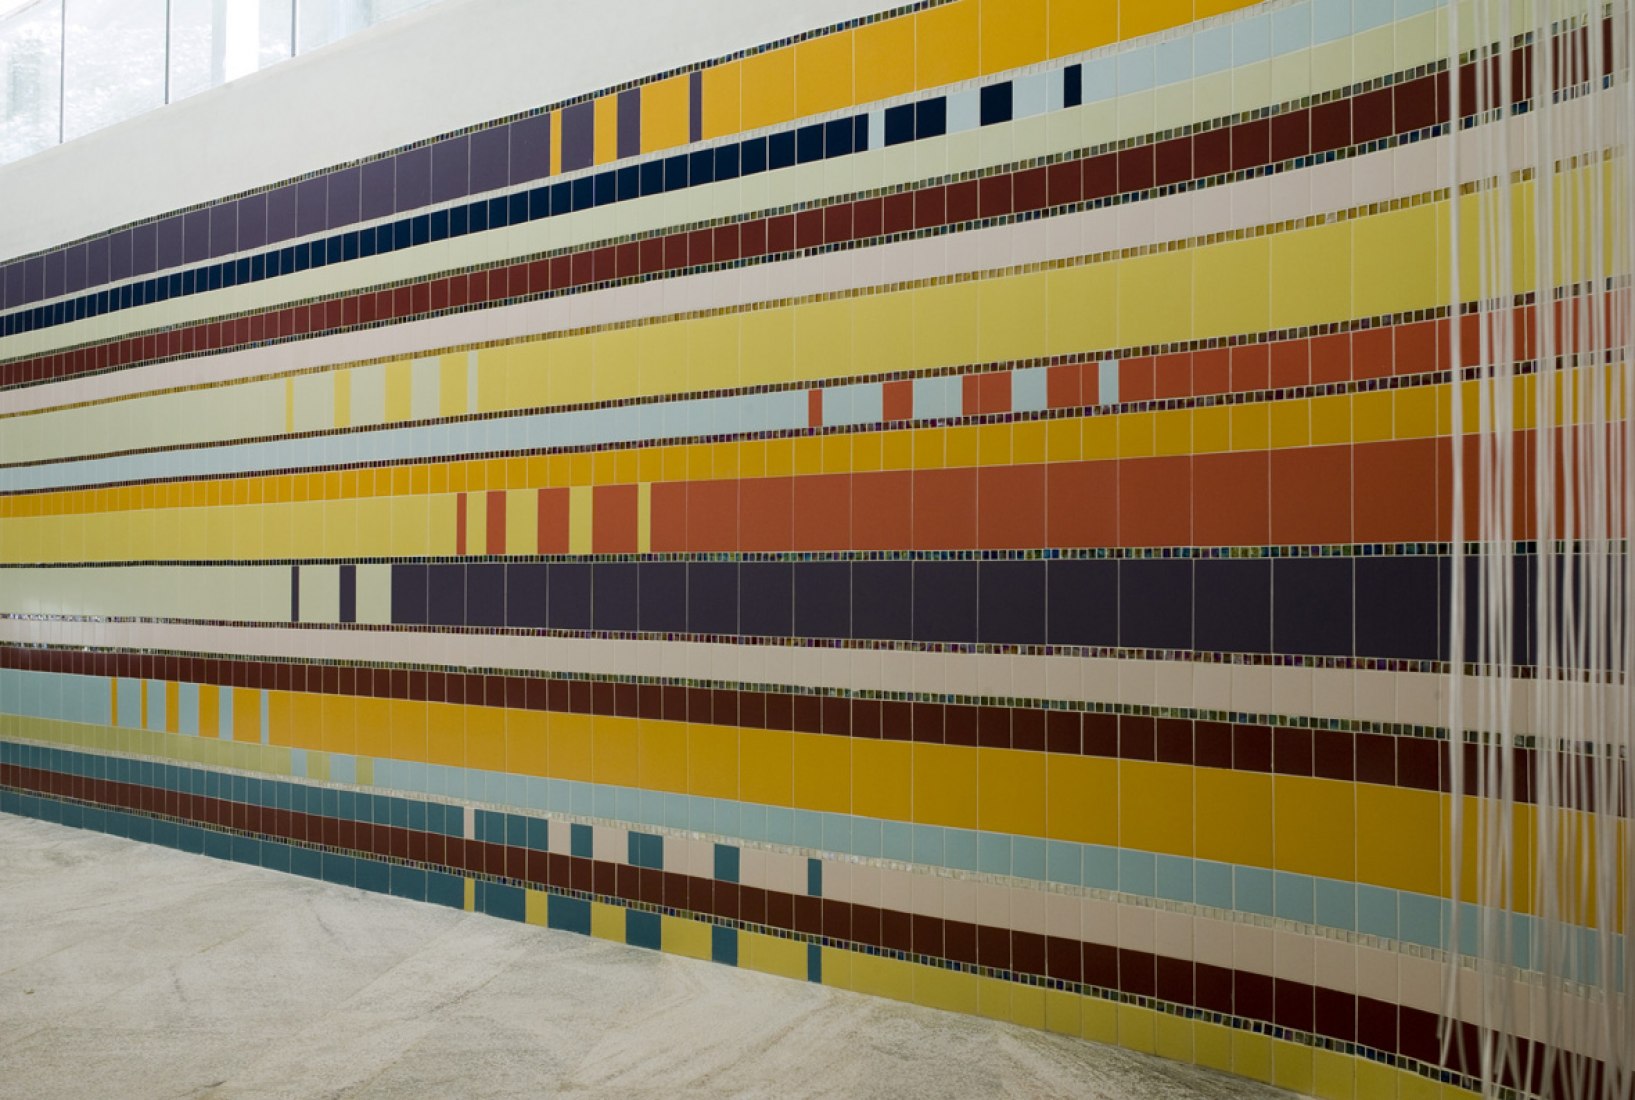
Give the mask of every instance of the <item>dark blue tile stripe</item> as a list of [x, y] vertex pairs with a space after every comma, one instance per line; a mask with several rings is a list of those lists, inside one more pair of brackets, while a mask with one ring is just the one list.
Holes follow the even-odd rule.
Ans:
[[[392, 622], [407, 625], [992, 644], [1040, 644], [1433, 660], [1446, 658], [1449, 557], [1426, 555], [1340, 557], [961, 560], [634, 561], [395, 564], [392, 568]], [[1516, 598], [1527, 606], [1534, 584], [1525, 567], [1516, 578]], [[1528, 662], [1532, 645], [1521, 637], [1518, 661]]]
[[[0, 339], [149, 304], [277, 278], [308, 270], [647, 196], [853, 154], [870, 148], [939, 136], [947, 130], [947, 96], [936, 96], [886, 110], [883, 135], [869, 135], [869, 112], [644, 162], [428, 213], [413, 213], [422, 207], [540, 178], [548, 174], [537, 158], [550, 144], [548, 116], [509, 124], [505, 142], [491, 132], [448, 140], [383, 160], [117, 233], [0, 267], [0, 310], [67, 294], [78, 296], [0, 316]], [[983, 88], [983, 125], [1009, 120], [1012, 84], [1003, 82]], [[407, 211], [394, 221], [279, 248], [266, 245]], [[265, 249], [253, 255], [171, 271], [167, 269], [252, 249]], [[144, 275], [152, 275], [116, 288], [81, 291]]]

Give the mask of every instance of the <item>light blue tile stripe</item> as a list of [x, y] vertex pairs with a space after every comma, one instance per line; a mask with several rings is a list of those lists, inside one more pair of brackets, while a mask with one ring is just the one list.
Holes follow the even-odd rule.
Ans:
[[980, 93], [975, 87], [951, 93], [947, 96], [946, 115], [946, 127], [948, 133], [958, 133], [977, 129], [980, 124]]
[[700, 831], [743, 841], [790, 845], [855, 856], [886, 859], [1123, 892], [1138, 897], [1174, 900], [1437, 947], [1451, 922], [1451, 903], [1445, 899], [1311, 876], [1112, 847], [796, 810], [734, 801], [400, 761], [376, 759], [374, 766], [376, 788], [498, 804], [512, 809], [600, 818], [632, 825]]
[[1056, 76], [1059, 85], [1059, 75], [1052, 73], [1035, 73], [1015, 78], [1012, 82], [1012, 117], [1017, 120], [1045, 114], [1053, 105], [1058, 110], [1061, 106], [1061, 97], [1058, 93], [1053, 99], [1050, 91], [1051, 77]]
[[1019, 412], [1042, 411], [1048, 407], [1048, 368], [1025, 368], [1012, 372], [1012, 409]]
[[[742, 839], [790, 843], [832, 854], [878, 855], [1003, 874], [1036, 874], [1042, 856], [1050, 882], [1069, 882], [1077, 872], [1085, 885], [1138, 894], [1149, 884], [1157, 897], [1310, 922], [1309, 906], [1314, 894], [1317, 925], [1432, 946], [1451, 931], [1451, 906], [1441, 899], [1279, 872], [1063, 842], [1027, 843], [1031, 838], [920, 826], [885, 829], [887, 822], [841, 815], [794, 813], [734, 803], [615, 788], [594, 789], [530, 777], [441, 769], [458, 774], [467, 789], [453, 792], [458, 799], [479, 798], [470, 788], [537, 821], [540, 814], [561, 813], [616, 818], [602, 828], [621, 834], [642, 825], [680, 827]], [[391, 821], [458, 836], [466, 808], [414, 800], [389, 790], [357, 792], [275, 778], [237, 777], [204, 768], [108, 756], [0, 739], [0, 759], [73, 775], [113, 778], [281, 808], [302, 807], [351, 820]], [[1530, 966], [1536, 929], [1531, 917], [1511, 916], [1514, 966]], [[1580, 980], [1595, 980], [1596, 931], [1580, 928]], [[1461, 947], [1470, 955], [1479, 941], [1479, 909], [1466, 903], [1462, 908]], [[427, 766], [377, 760], [377, 777], [429, 779]], [[355, 776], [356, 757], [331, 755], [331, 776]], [[308, 753], [289, 750], [293, 776], [309, 773]], [[1621, 963], [1623, 944], [1619, 938], [1613, 947]], [[480, 810], [479, 823], [498, 815]], [[621, 808], [635, 814], [618, 819]]]
[[111, 691], [109, 678], [6, 669], [0, 669], [0, 714], [101, 725], [115, 724], [116, 719], [110, 710]]
[[146, 727], [151, 730], [160, 731], [165, 730], [166, 692], [166, 682], [157, 680], [147, 680], [147, 688]]
[[1103, 405], [1113, 405], [1118, 403], [1119, 387], [1119, 362], [1112, 360], [1101, 361], [1098, 370], [1098, 386], [1097, 403]]
[[118, 685], [118, 725], [127, 728], [140, 728], [142, 724], [141, 681], [136, 679], [120, 678]]
[[178, 692], [178, 732], [187, 735], [197, 736], [199, 732], [199, 718], [200, 695], [198, 683], [182, 682], [175, 685]]

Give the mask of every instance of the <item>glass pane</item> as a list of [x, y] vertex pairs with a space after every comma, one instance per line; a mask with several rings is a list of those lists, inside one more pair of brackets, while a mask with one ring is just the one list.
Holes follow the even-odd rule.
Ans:
[[300, 53], [331, 43], [370, 26], [427, 5], [436, 0], [297, 0], [299, 7], [298, 33]]
[[292, 57], [292, 17], [294, 0], [261, 0], [260, 9], [259, 54], [258, 69]]
[[216, 65], [214, 31], [215, 0], [172, 0], [170, 35], [170, 100], [175, 101], [207, 89], [220, 81], [213, 78]]
[[68, 0], [65, 50], [64, 111], [64, 139], [72, 139], [163, 104], [165, 69], [165, 0]]
[[289, 56], [290, 0], [171, 0], [171, 55], [170, 98], [172, 102], [237, 78]]
[[371, 0], [371, 23], [378, 23], [419, 8], [426, 6], [435, 0]]
[[329, 44], [371, 25], [371, 0], [298, 0], [297, 32], [298, 38], [298, 54]]
[[13, 161], [50, 147], [58, 142], [60, 118], [61, 0], [42, 0], [0, 21], [0, 164]]

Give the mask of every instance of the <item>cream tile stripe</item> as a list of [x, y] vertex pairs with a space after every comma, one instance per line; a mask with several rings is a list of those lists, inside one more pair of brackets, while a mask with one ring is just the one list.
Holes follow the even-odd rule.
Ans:
[[[876, 148], [844, 159], [618, 204], [609, 208], [547, 219], [521, 228], [520, 239], [550, 242], [510, 250], [513, 255], [674, 224], [679, 220], [727, 216], [779, 202], [803, 202], [861, 187], [889, 185], [1193, 125], [1230, 115], [1243, 115], [1434, 63], [1446, 54], [1438, 45], [1440, 29], [1434, 13], [1420, 13], [1324, 44], [1285, 51], [1262, 60], [1017, 121], [887, 149]], [[354, 286], [410, 276], [403, 274], [368, 277], [348, 273], [441, 270], [499, 258], [491, 240], [501, 234], [486, 233], [446, 242], [449, 261], [429, 268], [411, 258], [444, 250], [439, 244], [283, 278], [261, 287], [233, 288], [208, 297], [215, 302], [264, 297], [273, 285]], [[1016, 78], [1128, 52], [1133, 43], [1125, 42], [1031, 67], [809, 118], [848, 117], [859, 111]], [[1207, 27], [1263, 17], [1265, 10], [1259, 5], [1207, 21]], [[1154, 37], [1166, 41], [1194, 38], [1202, 27], [1191, 23]], [[605, 170], [605, 164], [551, 179], [560, 183]], [[302, 294], [278, 292], [278, 301], [289, 301], [326, 291], [314, 288]], [[529, 189], [533, 184], [483, 193], [491, 198]], [[630, 160], [636, 164], [677, 153], [672, 149]], [[291, 245], [331, 235], [327, 231], [282, 242]], [[258, 306], [212, 306], [209, 315]], [[14, 356], [12, 341], [0, 341], [0, 357]], [[396, 215], [355, 226], [365, 228], [396, 221]], [[765, 132], [789, 129], [810, 120], [801, 119]], [[40, 347], [64, 347], [64, 341], [52, 338]], [[737, 142], [759, 130], [732, 135]], [[423, 207], [417, 214], [447, 207]], [[684, 148], [713, 147], [713, 142]]]
[[[257, 310], [315, 297], [608, 238], [923, 179], [1077, 149], [1236, 113], [1246, 113], [1311, 94], [1310, 82], [1288, 84], [1274, 100], [1266, 61], [1237, 70], [1007, 123], [761, 175], [646, 198], [309, 271], [269, 281], [123, 311], [0, 341], [0, 359], [247, 310]], [[1418, 15], [1404, 22], [1399, 58], [1355, 78], [1363, 81], [1435, 61], [1434, 30]], [[1328, 59], [1324, 74], [1353, 71], [1336, 51], [1352, 44], [1344, 41], [1304, 52]], [[1158, 111], [1154, 103], [1160, 95], [1186, 105], [1185, 111]], [[1247, 70], [1261, 73], [1260, 79], [1244, 79]], [[1331, 76], [1335, 88], [1352, 82]]]
[[608, 676], [651, 676], [862, 691], [890, 690], [1282, 714], [1415, 725], [1445, 725], [1444, 676], [1431, 673], [1203, 663], [1115, 657], [1048, 656], [617, 639], [412, 631], [202, 625], [185, 623], [99, 622], [0, 617], [0, 642], [503, 669]]
[[[140, 367], [0, 393], [0, 416], [146, 394], [156, 390], [213, 385], [376, 359], [411, 358], [432, 349], [520, 338], [701, 310], [740, 308], [758, 303], [960, 275], [1020, 264], [1063, 259], [1266, 227], [1274, 209], [1288, 222], [1434, 190], [1439, 182], [1440, 142], [1421, 142], [1311, 169], [1289, 178], [1264, 177], [1123, 207], [1105, 207], [1049, 219], [1002, 225], [960, 233], [642, 283], [281, 344]], [[210, 423], [166, 426], [167, 443], [209, 440]], [[60, 456], [75, 453], [69, 444], [58, 444]]]
[[[1452, 138], [1444, 136], [1277, 176], [1254, 179], [1145, 202], [948, 235], [591, 291], [584, 293], [134, 368], [0, 393], [0, 417], [163, 390], [217, 384], [371, 360], [413, 357], [430, 349], [514, 339], [690, 311], [737, 308], [759, 302], [841, 292], [894, 282], [947, 277], [1018, 264], [1053, 260], [1268, 227], [1276, 210], [1284, 221], [1317, 216], [1421, 194], [1447, 184]], [[1461, 133], [1463, 166], [1479, 165], [1475, 150], [1480, 133]], [[1589, 110], [1587, 100], [1579, 100], [1570, 109]]]

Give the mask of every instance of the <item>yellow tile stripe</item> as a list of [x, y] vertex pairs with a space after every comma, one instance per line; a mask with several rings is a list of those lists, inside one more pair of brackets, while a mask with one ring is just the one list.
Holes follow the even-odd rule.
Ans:
[[[1123, 348], [1153, 346], [1401, 313], [1446, 305], [1449, 297], [1445, 267], [1437, 259], [1403, 268], [1393, 257], [1426, 254], [1428, 242], [1446, 237], [1447, 203], [1420, 199], [1380, 213], [1360, 211], [1331, 222], [1270, 229], [1237, 239], [1188, 241], [1160, 250], [1116, 252], [1023, 267], [571, 331], [477, 348], [478, 410], [464, 408], [466, 350], [442, 353], [439, 415], [531, 409], [770, 385], [813, 383], [851, 376], [924, 371], [984, 362], [1002, 363]], [[414, 417], [410, 362], [387, 362], [383, 423], [400, 423]], [[261, 401], [257, 378], [210, 389], [216, 401]], [[144, 416], [162, 419], [168, 395], [145, 395]], [[89, 436], [83, 454], [97, 453], [112, 432], [78, 428]], [[378, 372], [379, 364], [346, 365], [322, 370]], [[24, 414], [18, 422], [65, 415], [57, 409]], [[1390, 264], [1390, 278], [1374, 277], [1380, 263]], [[108, 415], [124, 400], [106, 402]]]
[[[822, 984], [829, 987], [1076, 1036], [1234, 1074], [1326, 1100], [1474, 1100], [1474, 1093], [1384, 1064], [1198, 1018], [1190, 1018], [1136, 1005], [832, 946], [822, 946], [821, 951]], [[738, 966], [806, 981], [807, 942], [770, 936], [745, 929], [737, 932]], [[661, 948], [664, 952], [698, 960], [710, 960], [714, 923], [682, 916], [661, 914]], [[628, 908], [592, 901], [592, 935], [620, 940]], [[525, 890], [525, 922], [544, 927], [551, 898], [545, 891]]]
[[[175, 483], [38, 494], [0, 499], [0, 561], [33, 563], [122, 560], [238, 560], [455, 553], [459, 492], [468, 493], [468, 552], [485, 553], [485, 491], [507, 491], [507, 551], [515, 555], [536, 552], [536, 489], [570, 488], [570, 553], [592, 550], [594, 486], [638, 484], [638, 538], [651, 543], [651, 484], [678, 481], [963, 468], [1265, 450], [1439, 436], [1451, 431], [1451, 386], [1427, 385], [1389, 391], [1096, 416], [700, 444]], [[1465, 383], [1466, 425], [1476, 425], [1477, 383]], [[1518, 411], [1531, 408], [1531, 377], [1516, 381]]]
[[1113, 1001], [833, 947], [821, 948], [824, 985], [914, 1004], [991, 1018], [1151, 1053], [1231, 1073], [1329, 1100], [1463, 1100], [1475, 1094], [1385, 1065], [1199, 1019], [1190, 1019]]
[[[270, 745], [567, 780], [890, 820], [1118, 847], [1251, 866], [1447, 897], [1450, 798], [1428, 791], [1322, 779], [1013, 750], [861, 739], [710, 724], [274, 691], [270, 693]], [[1531, 836], [1531, 807], [1518, 807], [1517, 836]], [[1425, 845], [1426, 836], [1441, 836], [1440, 845]], [[1464, 862], [1473, 876], [1478, 860]]]
[[[1198, 20], [1251, 6], [1257, 0], [959, 0], [810, 38], [796, 43], [702, 68], [702, 136], [707, 139], [732, 134], [1031, 65], [1177, 27]], [[642, 150], [649, 153], [687, 143], [687, 73], [645, 85], [642, 89]], [[597, 115], [597, 139], [601, 142], [604, 120]]]
[[[1255, 866], [1448, 897], [1451, 799], [1434, 792], [1292, 776], [1256, 774], [1135, 761], [835, 737], [714, 725], [271, 691], [269, 745], [236, 729], [234, 742], [0, 714], [0, 736], [288, 775], [291, 748], [306, 749], [309, 775], [326, 774], [331, 753], [497, 771], [949, 827], [972, 828]], [[1467, 837], [1465, 896], [1475, 896], [1475, 836]], [[1522, 806], [1516, 836], [1535, 836], [1532, 807]], [[1583, 814], [1566, 814], [1562, 829], [1583, 829]], [[1525, 872], [1532, 853], [1521, 850], [1516, 865]], [[1626, 822], [1618, 843], [1628, 845]]]

